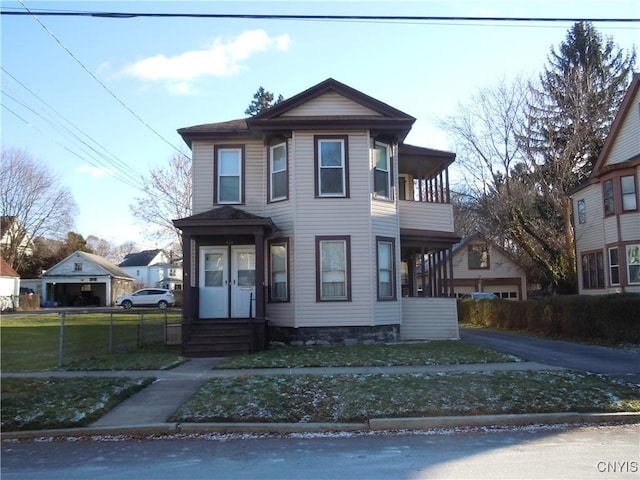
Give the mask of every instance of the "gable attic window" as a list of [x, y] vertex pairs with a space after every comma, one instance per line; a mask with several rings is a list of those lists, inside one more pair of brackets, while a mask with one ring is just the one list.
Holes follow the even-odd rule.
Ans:
[[270, 202], [287, 199], [288, 195], [288, 187], [287, 156], [286, 143], [282, 143], [270, 147], [269, 152], [269, 164], [270, 174], [269, 179], [270, 183], [269, 188], [269, 198]]
[[215, 147], [214, 180], [214, 189], [215, 203], [222, 204], [238, 204], [243, 203], [244, 199], [243, 177], [244, 169], [243, 147], [226, 147]]
[[582, 224], [586, 223], [586, 207], [584, 198], [577, 201], [578, 216], [579, 224]]
[[316, 197], [349, 197], [348, 148], [348, 141], [347, 136], [314, 136], [315, 147], [314, 152], [315, 174], [315, 193]]
[[476, 244], [478, 245], [473, 245], [468, 248], [468, 269], [489, 269], [489, 248], [487, 244]]
[[374, 161], [374, 197], [382, 199], [391, 199], [391, 180], [392, 174], [391, 169], [392, 161], [390, 157], [390, 149], [388, 145], [376, 143], [373, 151]]
[[78, 262], [74, 263], [74, 271], [77, 272], [82, 271], [83, 269], [83, 263], [81, 262]]

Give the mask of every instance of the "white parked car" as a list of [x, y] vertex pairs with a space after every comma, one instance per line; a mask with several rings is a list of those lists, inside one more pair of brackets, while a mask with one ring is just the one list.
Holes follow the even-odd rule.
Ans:
[[161, 309], [165, 309], [169, 306], [173, 306], [175, 303], [175, 298], [173, 293], [169, 289], [155, 288], [144, 288], [130, 294], [121, 295], [116, 298], [116, 306], [121, 306], [125, 309], [129, 309], [133, 306], [156, 306]]

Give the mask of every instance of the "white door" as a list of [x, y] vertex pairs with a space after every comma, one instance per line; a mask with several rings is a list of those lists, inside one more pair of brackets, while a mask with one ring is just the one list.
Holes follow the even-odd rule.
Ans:
[[228, 258], [228, 247], [204, 247], [200, 249], [200, 268], [199, 291], [199, 314], [200, 318], [228, 318], [229, 297]]
[[255, 297], [256, 293], [255, 288], [255, 248], [251, 246], [232, 247], [232, 262], [231, 309], [231, 316], [243, 318], [255, 317], [255, 308], [256, 304]]

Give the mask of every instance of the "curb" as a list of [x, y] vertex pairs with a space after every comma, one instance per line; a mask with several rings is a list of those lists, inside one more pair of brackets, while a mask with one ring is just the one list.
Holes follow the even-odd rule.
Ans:
[[405, 430], [428, 430], [452, 428], [463, 428], [546, 425], [586, 425], [624, 423], [629, 424], [640, 423], [640, 412], [606, 413], [587, 413], [565, 412], [563, 413], [528, 414], [428, 417], [398, 418], [384, 418], [372, 419], [363, 423], [183, 423], [164, 423], [115, 427], [89, 427], [47, 430], [37, 430], [0, 433], [0, 440], [32, 440], [44, 438], [72, 438], [113, 437], [117, 436], [130, 437], [145, 437], [175, 435], [238, 434], [278, 434], [348, 432], [377, 432]]

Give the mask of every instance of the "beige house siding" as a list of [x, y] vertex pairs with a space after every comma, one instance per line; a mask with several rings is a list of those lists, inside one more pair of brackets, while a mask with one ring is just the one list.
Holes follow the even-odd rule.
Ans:
[[459, 339], [457, 316], [457, 304], [455, 299], [445, 298], [428, 298], [415, 297], [402, 299], [402, 314], [403, 320], [400, 337], [402, 341], [413, 340], [436, 340]]
[[[350, 325], [372, 325], [372, 309], [369, 296], [371, 291], [371, 271], [374, 254], [371, 250], [371, 234], [369, 196], [369, 153], [367, 132], [344, 132], [348, 137], [350, 198], [315, 198], [314, 173], [314, 135], [336, 135], [331, 131], [310, 133], [298, 132], [294, 134], [294, 150], [292, 154], [297, 181], [295, 191], [296, 212], [295, 219], [295, 262], [298, 266], [294, 282], [296, 286], [296, 327], [326, 326], [342, 326], [347, 318]], [[316, 302], [316, 236], [332, 236], [350, 235], [351, 251], [351, 302]]]
[[[605, 235], [603, 219], [602, 185], [599, 183], [589, 186], [582, 191], [573, 200], [573, 206], [575, 214], [575, 235], [578, 247], [578, 259], [581, 252], [600, 248], [605, 242]], [[584, 200], [585, 204], [586, 218], [585, 223], [579, 223], [578, 213], [578, 201]]]
[[472, 241], [456, 250], [453, 256], [453, 277], [456, 281], [455, 294], [461, 294], [479, 290], [499, 294], [518, 292], [518, 299], [527, 299], [527, 284], [525, 271], [500, 250], [489, 244], [489, 269], [468, 269], [468, 248], [472, 245], [481, 244], [485, 242]]
[[401, 228], [424, 230], [448, 232], [454, 232], [453, 209], [452, 204], [410, 201], [399, 201], [400, 225]]
[[287, 117], [304, 116], [354, 115], [367, 116], [381, 116], [380, 114], [348, 99], [336, 93], [330, 92], [322, 95], [296, 108], [290, 110], [282, 115]]
[[606, 163], [608, 165], [619, 163], [627, 160], [638, 154], [640, 150], [640, 90], [633, 100], [633, 104], [621, 127], [621, 128], [608, 156]]
[[193, 214], [201, 213], [210, 210], [213, 206], [213, 198], [214, 166], [213, 162], [214, 154], [214, 147], [213, 143], [193, 143], [192, 150], [192, 155], [193, 203]]

